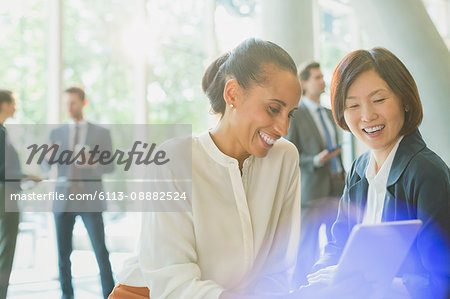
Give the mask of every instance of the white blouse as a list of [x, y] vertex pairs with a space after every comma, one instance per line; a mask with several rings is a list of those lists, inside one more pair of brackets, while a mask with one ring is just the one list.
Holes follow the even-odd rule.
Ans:
[[369, 184], [367, 196], [367, 200], [365, 213], [363, 219], [363, 224], [374, 224], [381, 223], [386, 193], [386, 187], [389, 175], [396, 152], [400, 143], [404, 136], [401, 136], [393, 148], [377, 173], [376, 172], [375, 158], [372, 152], [366, 171], [366, 177]]
[[284, 139], [278, 140], [264, 158], [250, 157], [245, 160], [241, 175], [237, 160], [227, 156], [218, 149], [208, 131], [202, 135], [177, 141], [176, 147], [182, 149], [192, 145], [192, 212], [173, 212], [143, 213], [142, 229], [139, 253], [119, 275], [119, 283], [132, 286], [149, 286], [151, 298], [174, 298], [178, 299], [211, 298], [217, 299], [224, 290], [232, 290], [236, 292], [277, 292], [289, 290], [290, 282], [296, 261], [300, 229], [300, 175], [297, 150], [294, 145]]

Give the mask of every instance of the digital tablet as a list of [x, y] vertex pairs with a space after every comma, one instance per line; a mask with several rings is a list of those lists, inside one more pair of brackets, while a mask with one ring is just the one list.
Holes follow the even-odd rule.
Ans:
[[[359, 224], [354, 226], [340, 259], [333, 278], [333, 282], [337, 283], [350, 276], [357, 275], [362, 275], [367, 283], [377, 286], [377, 289], [388, 289], [393, 279], [408, 253], [422, 224], [422, 220], [410, 220], [406, 221], [385, 222], [378, 224]], [[371, 298], [382, 298], [382, 294], [372, 294]]]

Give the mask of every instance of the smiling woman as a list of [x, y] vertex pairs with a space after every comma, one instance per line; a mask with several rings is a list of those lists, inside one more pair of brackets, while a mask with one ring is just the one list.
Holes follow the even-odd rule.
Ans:
[[[450, 242], [449, 206], [450, 194], [450, 171], [445, 162], [427, 147], [418, 130], [422, 117], [422, 108], [417, 88], [413, 78], [405, 66], [394, 54], [383, 48], [375, 48], [369, 51], [363, 50], [354, 51], [343, 58], [334, 72], [331, 90], [333, 114], [338, 125], [350, 132], [369, 147], [370, 151], [357, 158], [347, 176], [345, 190], [340, 202], [339, 212], [333, 228], [334, 241], [327, 245], [325, 254], [317, 264], [316, 269], [336, 264], [354, 225], [361, 223], [373, 224], [383, 222], [416, 219], [422, 220], [423, 225], [415, 242], [392, 285], [390, 298], [397, 298], [396, 293], [406, 288], [412, 298], [447, 298], [450, 284], [449, 262]], [[316, 273], [333, 272], [333, 268], [329, 268]], [[313, 280], [319, 274], [311, 275]]]
[[[185, 298], [270, 298], [286, 298], [291, 292], [291, 280], [296, 260], [300, 226], [300, 190], [298, 154], [295, 146], [281, 137], [287, 134], [290, 116], [298, 104], [301, 93], [300, 83], [296, 77], [296, 66], [288, 53], [274, 43], [255, 39], [248, 39], [230, 52], [218, 58], [207, 68], [202, 81], [202, 86], [211, 103], [212, 109], [222, 116], [216, 128], [200, 135], [173, 142], [170, 146], [182, 150], [192, 145], [192, 187], [191, 211], [184, 213], [148, 213], [143, 216], [141, 239], [139, 253], [125, 268], [119, 276], [119, 284], [109, 298]], [[304, 290], [292, 294], [295, 299]]]
[[[225, 64], [224, 69], [218, 71], [223, 73], [218, 75], [222, 85], [216, 86], [217, 82], [213, 82], [205, 89], [205, 76], [203, 82], [203, 87], [207, 94], [211, 91], [219, 94], [220, 98], [211, 100], [213, 108], [216, 100], [220, 101], [224, 107], [223, 112], [215, 111], [223, 114], [220, 123], [211, 133], [212, 138], [222, 152], [237, 159], [241, 169], [245, 159], [252, 154], [260, 158], [265, 156], [279, 138], [286, 135], [289, 127], [289, 119], [296, 108], [301, 94], [301, 88], [291, 65], [286, 67], [275, 61], [264, 61], [264, 57], [259, 58], [260, 53], [251, 53], [252, 59], [263, 61], [258, 65], [245, 65], [243, 61], [235, 66]], [[243, 72], [248, 74], [239, 74], [234, 68]], [[252, 82], [246, 81], [253, 77], [257, 78]], [[220, 90], [224, 91], [220, 95]], [[214, 90], [216, 87], [219, 91]]]
[[401, 136], [400, 133], [405, 123], [405, 111], [408, 104], [403, 104], [401, 100], [392, 92], [388, 85], [378, 74], [375, 70], [369, 70], [360, 75], [349, 88], [345, 102], [344, 118], [350, 130], [357, 138], [365, 143], [372, 149], [377, 161], [378, 169], [384, 162], [384, 161]]
[[160, 298], [233, 298], [234, 294], [256, 294], [263, 290], [287, 294], [290, 289], [290, 278], [295, 262], [299, 232], [300, 198], [298, 155], [294, 146], [280, 137], [287, 133], [289, 117], [298, 104], [302, 92], [296, 76], [296, 66], [289, 54], [273, 43], [249, 38], [232, 51], [220, 57], [208, 67], [202, 81], [202, 86], [211, 103], [212, 109], [222, 116], [216, 128], [194, 137], [176, 141], [169, 146], [182, 150], [187, 147], [192, 147], [192, 187], [193, 193], [191, 213], [149, 213], [143, 216], [140, 253], [119, 275], [120, 284], [109, 298], [132, 298], [129, 294], [144, 290], [143, 297]]

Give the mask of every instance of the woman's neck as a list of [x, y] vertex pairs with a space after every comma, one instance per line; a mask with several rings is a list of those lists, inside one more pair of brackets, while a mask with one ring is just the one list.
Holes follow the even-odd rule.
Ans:
[[397, 143], [401, 136], [400, 136], [394, 140], [389, 146], [383, 149], [378, 150], [374, 150], [372, 151], [374, 156], [375, 162], [375, 173], [378, 173], [380, 169], [381, 169], [387, 158]]
[[376, 154], [376, 152], [374, 152], [375, 166], [375, 173], [377, 174], [383, 165], [387, 157], [387, 155], [385, 156], [380, 154]]
[[217, 126], [210, 133], [212, 139], [220, 151], [226, 155], [233, 158], [237, 160], [239, 165], [239, 169], [243, 170], [242, 169], [244, 161], [251, 155], [244, 150], [232, 131], [234, 131], [229, 124], [221, 120]]

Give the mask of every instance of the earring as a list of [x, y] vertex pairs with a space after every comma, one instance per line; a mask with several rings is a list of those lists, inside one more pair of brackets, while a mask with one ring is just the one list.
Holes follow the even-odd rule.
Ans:
[[229, 105], [231, 109], [232, 108], [235, 106], [232, 104]]

